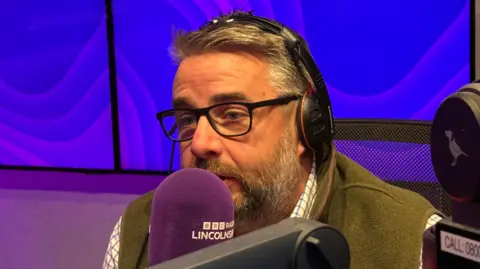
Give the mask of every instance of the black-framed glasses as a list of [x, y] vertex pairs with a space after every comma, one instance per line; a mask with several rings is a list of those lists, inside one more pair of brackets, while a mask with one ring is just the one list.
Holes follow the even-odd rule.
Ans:
[[201, 116], [206, 116], [210, 124], [219, 135], [226, 137], [232, 137], [245, 135], [251, 130], [252, 124], [252, 112], [257, 108], [269, 106], [286, 105], [292, 101], [300, 99], [302, 97], [294, 94], [273, 99], [261, 101], [253, 103], [245, 102], [229, 102], [217, 104], [209, 107], [196, 109], [171, 109], [160, 112], [156, 114], [159, 121], [166, 136], [171, 140], [175, 142], [180, 142], [187, 141], [193, 138], [199, 120]]

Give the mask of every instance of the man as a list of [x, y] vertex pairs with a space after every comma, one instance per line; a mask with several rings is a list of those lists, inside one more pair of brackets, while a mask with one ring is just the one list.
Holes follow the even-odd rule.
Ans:
[[[441, 213], [436, 210], [420, 195], [390, 185], [375, 177], [359, 165], [337, 152], [331, 144], [324, 160], [319, 160], [317, 152], [312, 151], [300, 138], [296, 122], [298, 99], [309, 89], [310, 79], [303, 68], [297, 67], [285, 45], [285, 41], [281, 36], [269, 33], [253, 25], [236, 23], [231, 18], [238, 16], [250, 16], [250, 13], [234, 12], [217, 18], [214, 24], [188, 33], [179, 33], [175, 38], [172, 54], [179, 64], [173, 85], [173, 110], [164, 111], [158, 115], [167, 136], [174, 141], [180, 141], [182, 167], [197, 167], [206, 169], [218, 175], [230, 189], [235, 205], [235, 237], [278, 222], [289, 217], [300, 217], [318, 220], [338, 228], [348, 240], [351, 252], [351, 268], [419, 268], [420, 264], [423, 231], [442, 217]], [[134, 269], [147, 266], [147, 252], [141, 248], [146, 244], [152, 192], [131, 203], [115, 227], [104, 263], [104, 268]], [[177, 124], [167, 126], [171, 116]]]

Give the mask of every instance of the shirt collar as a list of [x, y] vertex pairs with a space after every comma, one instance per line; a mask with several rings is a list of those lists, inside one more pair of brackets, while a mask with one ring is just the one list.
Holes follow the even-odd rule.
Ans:
[[303, 218], [310, 218], [313, 204], [315, 200], [316, 193], [317, 187], [317, 179], [315, 159], [314, 157], [312, 166], [307, 183], [306, 182], [305, 188], [300, 197], [295, 208], [290, 217]]

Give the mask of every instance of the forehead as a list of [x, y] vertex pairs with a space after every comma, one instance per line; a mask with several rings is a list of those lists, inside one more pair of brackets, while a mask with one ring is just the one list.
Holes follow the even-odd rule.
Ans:
[[217, 96], [232, 96], [239, 100], [243, 98], [247, 101], [252, 101], [263, 100], [268, 97], [272, 97], [276, 95], [275, 90], [271, 87], [269, 69], [269, 65], [266, 60], [251, 54], [243, 53], [217, 52], [187, 57], [180, 64], [175, 77], [173, 88], [173, 99], [187, 101], [193, 106], [204, 106], [217, 100], [222, 100]]

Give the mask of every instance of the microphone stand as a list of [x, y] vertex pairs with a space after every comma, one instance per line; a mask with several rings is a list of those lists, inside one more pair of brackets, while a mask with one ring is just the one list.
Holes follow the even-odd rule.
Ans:
[[168, 176], [169, 175], [173, 173], [173, 162], [175, 147], [176, 143], [175, 140], [172, 144], [172, 147], [170, 157], [168, 172]]

